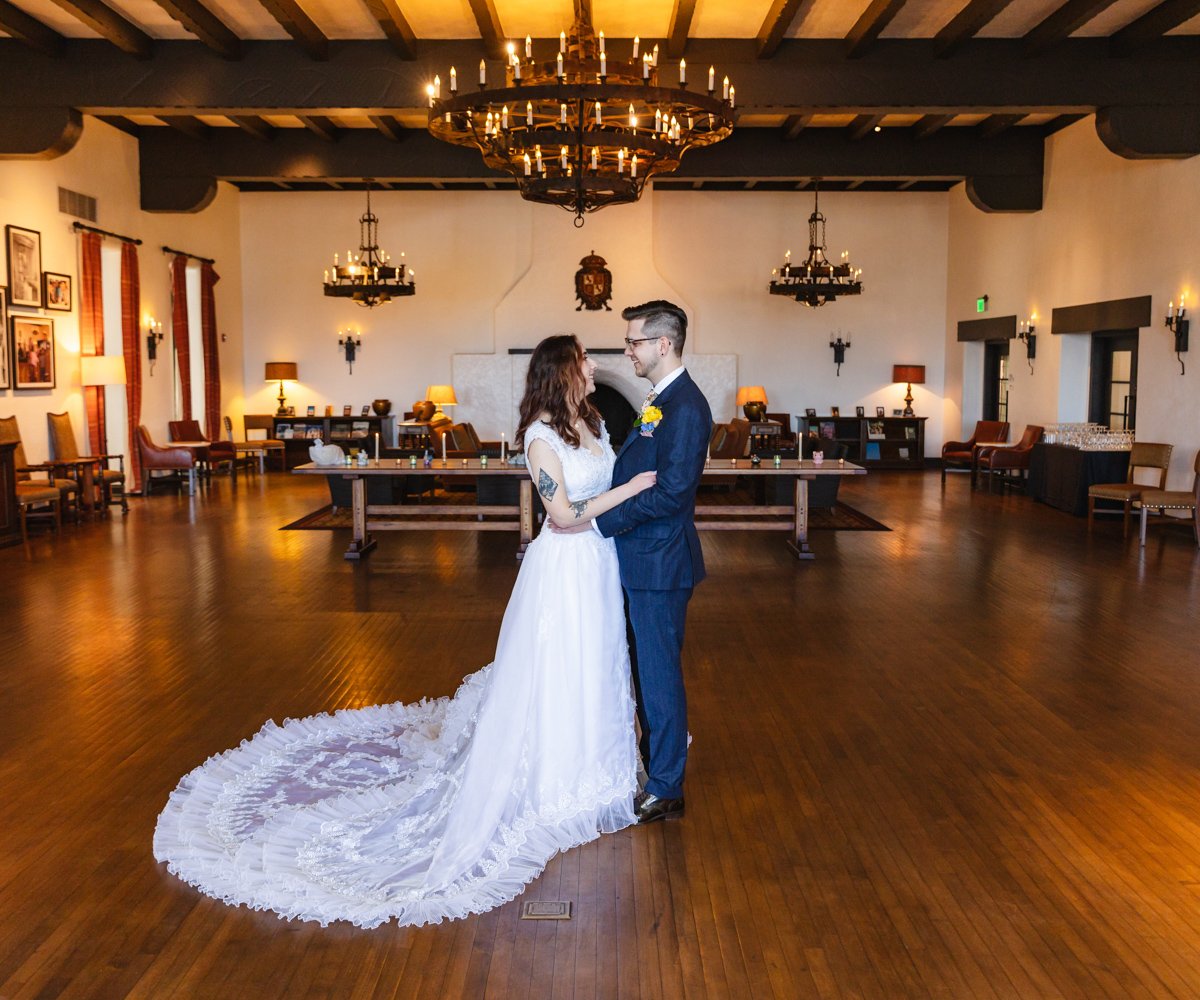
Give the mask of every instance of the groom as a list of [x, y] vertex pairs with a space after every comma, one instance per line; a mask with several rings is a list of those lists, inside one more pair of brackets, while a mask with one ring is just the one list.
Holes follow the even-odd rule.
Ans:
[[602, 536], [615, 538], [625, 599], [630, 650], [641, 735], [640, 749], [648, 777], [644, 790], [633, 801], [639, 824], [683, 815], [683, 786], [688, 734], [681, 657], [687, 608], [693, 589], [705, 576], [702, 552], [694, 521], [695, 497], [705, 463], [713, 418], [706, 400], [682, 364], [688, 319], [680, 307], [662, 299], [622, 310], [627, 324], [625, 351], [638, 375], [653, 385], [633, 429], [616, 460], [612, 482], [625, 482], [641, 471], [656, 471], [656, 485], [597, 517], [593, 523]]

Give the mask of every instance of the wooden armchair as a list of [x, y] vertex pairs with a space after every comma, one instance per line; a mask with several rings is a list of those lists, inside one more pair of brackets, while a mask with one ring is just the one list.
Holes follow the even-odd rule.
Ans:
[[975, 449], [977, 442], [998, 442], [1007, 441], [1009, 432], [1009, 422], [982, 420], [977, 422], [975, 429], [971, 437], [965, 441], [946, 441], [942, 449], [942, 459], [941, 482], [945, 485], [947, 469], [951, 467], [973, 470], [975, 465]]
[[[1003, 484], [1013, 479], [1023, 486], [1024, 476], [1028, 469], [1033, 446], [1042, 439], [1044, 428], [1037, 425], [1027, 425], [1019, 442], [1011, 448], [982, 448], [978, 458], [979, 468], [988, 474], [988, 491], [992, 491], [993, 482], [999, 479]], [[1015, 477], [1010, 477], [1009, 473], [1016, 473]]]
[[[246, 414], [243, 418], [243, 432], [245, 441], [264, 446], [268, 458], [273, 455], [278, 458], [281, 472], [286, 470], [286, 445], [284, 441], [273, 437], [274, 429], [274, 421], [271, 415], [262, 415]], [[261, 431], [262, 437], [257, 436]]]
[[[1141, 499], [1143, 492], [1150, 490], [1161, 492], [1165, 490], [1166, 478], [1173, 447], [1169, 444], [1135, 442], [1131, 448], [1127, 477], [1125, 483], [1105, 484], [1093, 484], [1088, 491], [1088, 527], [1090, 532], [1094, 521], [1095, 507], [1097, 499], [1119, 502], [1122, 506], [1122, 519], [1123, 537], [1127, 537], [1132, 504]], [[1136, 475], [1140, 469], [1158, 473], [1157, 486], [1136, 482]]]
[[143, 489], [145, 497], [150, 495], [154, 478], [153, 471], [168, 471], [177, 478], [183, 472], [187, 473], [188, 492], [191, 496], [195, 491], [195, 460], [193, 452], [187, 448], [174, 448], [157, 446], [152, 440], [145, 426], [140, 424], [137, 430], [137, 440], [144, 477]]
[[[124, 456], [120, 454], [108, 454], [92, 456], [80, 456], [69, 413], [47, 414], [53, 455], [52, 461], [68, 463], [91, 462], [96, 466], [95, 477], [101, 488], [101, 502], [104, 510], [110, 505], [119, 503], [125, 515], [129, 510], [125, 487]], [[108, 462], [116, 460], [119, 466], [117, 470], [108, 468]], [[84, 503], [91, 503], [91, 497], [84, 499]]]
[[1146, 542], [1147, 514], [1150, 509], [1157, 509], [1161, 520], [1165, 520], [1165, 510], [1190, 511], [1194, 535], [1197, 545], [1200, 546], [1200, 451], [1198, 451], [1194, 463], [1194, 475], [1192, 491], [1143, 490], [1140, 500], [1140, 545], [1144, 546]]
[[[15, 472], [15, 488], [19, 520], [23, 539], [27, 538], [27, 517], [32, 509], [46, 505], [53, 516], [56, 528], [61, 524], [61, 509], [69, 499], [74, 501], [75, 521], [79, 521], [78, 486], [75, 480], [54, 477], [52, 464], [29, 466], [23, 447], [16, 417], [0, 418], [0, 443], [16, 443], [13, 457]], [[32, 475], [34, 471], [46, 473], [46, 479], [34, 479]]]

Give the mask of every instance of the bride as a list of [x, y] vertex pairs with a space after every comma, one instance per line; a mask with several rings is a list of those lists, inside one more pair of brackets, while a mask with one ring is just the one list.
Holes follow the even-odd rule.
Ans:
[[[397, 703], [266, 724], [252, 739], [210, 759], [182, 779], [158, 819], [153, 852], [178, 877], [222, 901], [322, 923], [340, 919], [371, 928], [391, 919], [403, 924], [435, 923], [490, 909], [517, 896], [555, 854], [634, 823], [637, 757], [622, 595], [613, 541], [592, 530], [562, 534], [544, 529], [528, 548], [503, 619], [493, 663], [467, 677], [452, 697], [406, 705]], [[550, 520], [563, 527], [583, 523], [654, 484], [651, 472], [609, 490], [615, 457], [597, 412], [586, 397], [594, 390], [594, 365], [573, 335], [546, 338], [533, 352], [519, 418], [530, 472]]]

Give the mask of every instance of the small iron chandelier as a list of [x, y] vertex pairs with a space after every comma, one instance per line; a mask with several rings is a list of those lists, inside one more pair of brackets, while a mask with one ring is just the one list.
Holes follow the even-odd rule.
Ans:
[[372, 178], [365, 178], [367, 199], [366, 213], [360, 217], [360, 244], [358, 253], [348, 250], [345, 264], [339, 263], [339, 254], [335, 253], [333, 269], [324, 271], [324, 292], [326, 296], [350, 298], [359, 305], [369, 308], [384, 303], [397, 296], [409, 296], [415, 294], [415, 272], [408, 268], [402, 252], [400, 262], [392, 262], [390, 255], [380, 250], [378, 243], [378, 217], [372, 212], [370, 201]]
[[862, 293], [861, 268], [855, 269], [849, 260], [848, 251], [843, 252], [840, 263], [835, 264], [826, 258], [825, 224], [826, 219], [819, 209], [819, 181], [814, 190], [814, 209], [809, 218], [809, 252], [805, 262], [799, 265], [791, 263], [791, 250], [787, 251], [783, 268], [773, 269], [769, 288], [770, 294], [786, 295], [811, 307], [819, 307], [841, 295], [857, 295]]
[[707, 94], [688, 91], [686, 60], [678, 62], [678, 87], [663, 86], [659, 80], [658, 45], [642, 52], [640, 38], [634, 37], [630, 58], [610, 57], [602, 30], [597, 37], [592, 24], [591, 0], [574, 0], [574, 24], [569, 34], [561, 31], [554, 60], [534, 61], [532, 38], [525, 37], [523, 57], [510, 42], [503, 88], [487, 90], [487, 65], [480, 60], [478, 94], [459, 95], [456, 67], [449, 69], [449, 98], [442, 99], [440, 76], [428, 88], [430, 134], [449, 143], [478, 148], [487, 166], [513, 175], [525, 200], [558, 205], [575, 214], [575, 226], [583, 226], [584, 215], [609, 205], [636, 202], [650, 177], [676, 170], [685, 151], [721, 141], [732, 132], [736, 91], [725, 76], [718, 97], [715, 67], [708, 67]]

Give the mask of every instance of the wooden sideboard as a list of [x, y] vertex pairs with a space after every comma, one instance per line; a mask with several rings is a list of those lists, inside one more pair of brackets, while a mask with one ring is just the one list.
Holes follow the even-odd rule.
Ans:
[[0, 443], [0, 546], [21, 543], [21, 536], [15, 487], [15, 474], [14, 455], [17, 442]]
[[846, 445], [846, 459], [870, 468], [924, 469], [926, 417], [882, 417], [834, 416], [796, 417], [800, 434], [814, 433]]
[[291, 469], [310, 461], [309, 450], [319, 436], [323, 444], [336, 444], [346, 449], [352, 446], [363, 448], [373, 455], [375, 435], [379, 434], [379, 445], [381, 450], [395, 447], [395, 418], [392, 414], [382, 417], [373, 414], [353, 416], [274, 416], [272, 437], [283, 440], [285, 444], [286, 469]]

